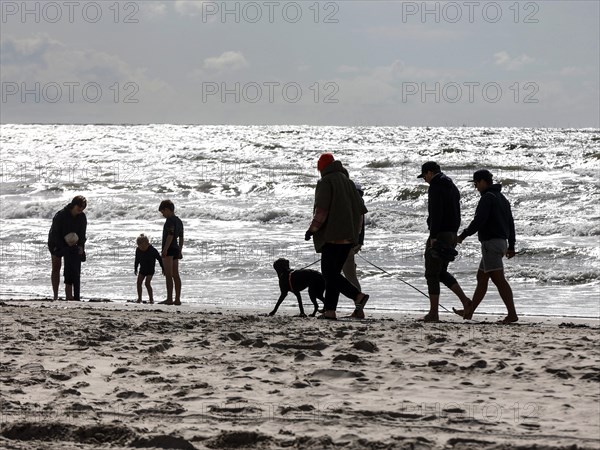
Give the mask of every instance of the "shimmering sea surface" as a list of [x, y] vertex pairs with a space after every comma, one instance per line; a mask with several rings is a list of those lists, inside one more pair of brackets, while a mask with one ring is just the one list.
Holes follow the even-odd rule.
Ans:
[[[250, 307], [268, 312], [279, 294], [272, 262], [279, 257], [287, 257], [295, 269], [319, 260], [311, 244], [302, 239], [311, 218], [314, 188], [317, 181], [316, 160], [321, 152], [330, 151], [347, 166], [352, 178], [363, 186], [368, 213], [365, 245], [357, 264], [363, 291], [372, 294], [368, 309], [383, 312], [423, 311], [428, 305], [427, 299], [400, 279], [426, 291], [422, 255], [426, 232], [427, 185], [416, 177], [424, 160], [437, 160], [462, 193], [463, 228], [471, 220], [479, 195], [468, 181], [476, 168], [488, 168], [503, 185], [503, 191], [512, 204], [516, 222], [518, 255], [504, 264], [520, 314], [598, 317], [600, 312], [600, 129], [446, 128], [266, 126], [215, 126], [1, 125], [0, 132], [1, 185], [0, 298], [37, 298], [50, 296], [50, 259], [45, 240], [54, 214], [78, 193], [88, 197], [88, 260], [82, 267], [82, 294], [84, 299], [109, 298], [121, 303], [136, 298], [133, 265], [136, 236], [145, 232], [159, 248], [164, 219], [157, 210], [161, 199], [171, 198], [186, 228], [186, 241], [181, 269], [184, 284], [183, 299], [196, 306]], [[460, 255], [450, 268], [469, 296], [473, 292], [480, 248], [475, 236], [460, 247]], [[484, 313], [504, 313], [504, 306], [492, 285], [480, 309]], [[447, 291], [442, 291], [441, 304], [449, 309], [460, 302]], [[164, 297], [164, 281], [158, 274], [153, 281], [156, 299]], [[297, 307], [290, 295], [282, 310], [296, 314]], [[340, 308], [350, 310], [350, 300], [341, 299]], [[391, 274], [387, 275], [369, 263], [377, 265]]]

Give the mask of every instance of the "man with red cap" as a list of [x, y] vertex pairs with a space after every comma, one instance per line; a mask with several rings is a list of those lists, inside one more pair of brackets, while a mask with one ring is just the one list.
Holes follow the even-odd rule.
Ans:
[[340, 293], [355, 301], [355, 309], [351, 317], [364, 318], [363, 309], [368, 300], [369, 296], [361, 292], [352, 284], [342, 276], [341, 271], [351, 248], [357, 244], [362, 226], [362, 219], [367, 210], [356, 189], [355, 185], [344, 173], [344, 169], [341, 162], [335, 160], [331, 153], [325, 153], [320, 156], [317, 165], [322, 177], [316, 185], [313, 219], [305, 235], [305, 240], [313, 239], [316, 252], [322, 254], [321, 263], [321, 270], [326, 282], [326, 287], [324, 313], [318, 317], [322, 319], [337, 320], [336, 311]]

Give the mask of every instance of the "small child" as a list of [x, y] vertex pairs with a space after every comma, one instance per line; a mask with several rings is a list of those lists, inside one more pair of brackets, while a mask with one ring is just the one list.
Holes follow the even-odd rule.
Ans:
[[[142, 284], [145, 278], [145, 283], [149, 297], [149, 303], [153, 305], [153, 290], [151, 285], [151, 281], [155, 271], [155, 261], [158, 260], [164, 275], [164, 268], [161, 256], [157, 250], [149, 243], [149, 239], [142, 233], [136, 240], [137, 246], [134, 267], [134, 273], [138, 276], [137, 281], [137, 290], [138, 296], [137, 303], [142, 303]], [[138, 265], [140, 266], [139, 276], [138, 274]]]
[[[67, 295], [66, 300], [71, 301], [80, 301], [80, 278], [82, 257], [79, 246], [78, 247], [79, 238], [77, 234], [73, 232], [67, 234], [64, 238], [67, 245], [61, 251], [62, 256], [64, 256], [64, 272], [63, 272]], [[72, 291], [70, 288], [72, 285]]]

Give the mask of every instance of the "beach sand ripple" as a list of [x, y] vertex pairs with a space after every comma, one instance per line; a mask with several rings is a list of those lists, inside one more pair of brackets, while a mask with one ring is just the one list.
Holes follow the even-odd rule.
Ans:
[[274, 317], [242, 311], [201, 312], [196, 308], [138, 305], [31, 303], [26, 304], [1, 303], [0, 409], [1, 413], [0, 447], [8, 449], [193, 449], [423, 449], [543, 450], [600, 449], [600, 329], [597, 323], [562, 323], [546, 319], [526, 318], [514, 326], [500, 326], [493, 323], [464, 323], [458, 320], [426, 325], [405, 316], [371, 318], [367, 321], [330, 322], [282, 315]]

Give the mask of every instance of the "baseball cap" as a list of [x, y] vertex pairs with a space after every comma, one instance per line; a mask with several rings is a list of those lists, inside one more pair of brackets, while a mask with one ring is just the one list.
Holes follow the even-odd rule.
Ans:
[[481, 169], [474, 172], [472, 181], [477, 181], [484, 180], [490, 183], [492, 183], [493, 176], [491, 172], [485, 169]]
[[422, 165], [421, 174], [416, 177], [419, 178], [424, 178], [426, 172], [431, 171], [435, 173], [442, 171], [440, 167], [436, 162], [432, 161], [428, 161]]

